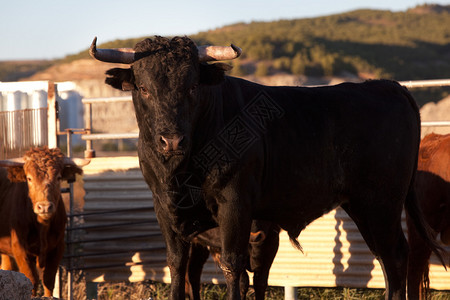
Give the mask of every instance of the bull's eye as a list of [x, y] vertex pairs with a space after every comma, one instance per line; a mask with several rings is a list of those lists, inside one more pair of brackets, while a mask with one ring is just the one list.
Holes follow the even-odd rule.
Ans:
[[139, 89], [140, 92], [142, 96], [143, 96], [147, 97], [149, 94], [148, 88], [147, 90], [144, 86], [140, 86]]
[[30, 182], [32, 182], [32, 178], [31, 177], [27, 177], [27, 181]]

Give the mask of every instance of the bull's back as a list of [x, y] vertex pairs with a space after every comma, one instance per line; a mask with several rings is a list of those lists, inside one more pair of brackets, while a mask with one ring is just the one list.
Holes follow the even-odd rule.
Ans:
[[[267, 133], [263, 140], [266, 153], [264, 178], [262, 185], [265, 189], [262, 206], [268, 211], [274, 208], [273, 203], [288, 208], [287, 212], [298, 215], [299, 210], [305, 211], [304, 222], [308, 223], [350, 198], [357, 198], [366, 193], [382, 189], [391, 188], [391, 193], [404, 198], [411, 182], [415, 168], [420, 137], [420, 118], [417, 107], [407, 90], [395, 83], [388, 81], [374, 81], [361, 84], [344, 84], [330, 87], [312, 88], [272, 88], [267, 91], [269, 96], [277, 101], [283, 112], [283, 117], [267, 125]], [[279, 218], [290, 218], [280, 214]]]

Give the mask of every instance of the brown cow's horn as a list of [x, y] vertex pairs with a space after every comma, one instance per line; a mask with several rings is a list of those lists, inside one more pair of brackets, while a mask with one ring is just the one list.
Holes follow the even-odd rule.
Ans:
[[12, 158], [14, 159], [0, 160], [0, 167], [19, 167], [23, 166], [25, 162], [23, 158]]
[[234, 59], [240, 56], [242, 52], [240, 48], [232, 44], [229, 46], [198, 46], [199, 57], [199, 61], [203, 62], [210, 61], [214, 61], [229, 60]]
[[135, 61], [135, 51], [131, 48], [106, 49], [97, 49], [96, 47], [97, 37], [95, 37], [90, 47], [89, 52], [92, 57], [100, 61], [112, 63], [116, 63], [131, 64]]
[[88, 159], [72, 158], [64, 157], [63, 159], [63, 163], [67, 165], [76, 165], [80, 167], [86, 166], [86, 165], [90, 163], [90, 160]]

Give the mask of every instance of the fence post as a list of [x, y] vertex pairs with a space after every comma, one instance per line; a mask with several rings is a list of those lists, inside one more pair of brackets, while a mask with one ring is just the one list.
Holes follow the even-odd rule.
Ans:
[[[85, 105], [85, 129], [87, 134], [91, 134], [92, 132], [92, 105], [93, 104], [89, 103]], [[87, 140], [86, 143], [86, 149], [84, 155], [85, 158], [93, 158], [97, 155], [95, 155], [95, 151], [92, 146], [93, 143], [92, 140]]]
[[98, 298], [98, 284], [95, 282], [87, 282], [86, 285], [86, 294], [87, 300], [97, 300]]
[[48, 136], [48, 148], [54, 148], [58, 147], [57, 136], [58, 131], [57, 124], [57, 100], [56, 102], [57, 96], [57, 87], [55, 83], [51, 81], [48, 82], [47, 101], [48, 112], [47, 114]]
[[296, 300], [298, 299], [297, 294], [297, 287], [289, 286], [285, 286], [284, 288], [285, 292], [285, 295], [284, 299], [287, 300]]
[[[69, 257], [68, 261], [67, 276], [67, 283], [68, 289], [67, 300], [73, 300], [73, 281], [74, 277], [73, 264], [73, 258]], [[69, 221], [68, 228], [73, 229], [74, 200], [73, 193], [74, 192], [73, 187], [73, 183], [69, 181]], [[73, 131], [68, 128], [66, 132], [67, 136], [67, 157], [72, 157], [72, 143], [71, 145]], [[71, 230], [68, 230], [66, 236], [67, 241], [69, 244], [67, 248], [69, 256], [73, 254], [72, 234]]]

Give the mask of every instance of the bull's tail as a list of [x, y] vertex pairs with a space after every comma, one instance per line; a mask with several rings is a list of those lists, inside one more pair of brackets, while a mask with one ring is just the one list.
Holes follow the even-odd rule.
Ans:
[[434, 237], [432, 237], [437, 235], [429, 225], [424, 218], [422, 211], [419, 206], [416, 195], [414, 187], [412, 182], [412, 187], [411, 187], [406, 200], [405, 205], [405, 210], [409, 217], [413, 222], [415, 228], [418, 233], [425, 243], [438, 258], [446, 270], [446, 264], [443, 257], [447, 255], [445, 249], [441, 246], [438, 243]]
[[[419, 205], [415, 189], [415, 179], [417, 171], [421, 132], [421, 124], [419, 108], [414, 99], [406, 87], [401, 87], [404, 88], [402, 92], [409, 102], [417, 117], [418, 138], [415, 156], [415, 163], [414, 170], [405, 204], [405, 209], [416, 230], [425, 243], [438, 258], [446, 270], [446, 265], [443, 256], [446, 256], [447, 254], [443, 247], [439, 245], [435, 238], [436, 234], [425, 219], [421, 209]], [[429, 288], [429, 267], [427, 267], [422, 279], [422, 295], [426, 297], [427, 292]]]
[[[434, 237], [436, 235], [433, 229], [429, 225], [426, 221], [424, 217], [421, 209], [418, 203], [416, 193], [414, 187], [414, 183], [412, 183], [405, 204], [405, 210], [409, 217], [413, 222], [415, 228], [424, 242], [438, 258], [446, 270], [446, 265], [443, 256], [446, 256], [446, 252], [442, 246], [440, 246]], [[423, 299], [427, 299], [427, 296], [429, 288], [429, 267], [427, 266], [422, 275], [421, 287], [421, 291]]]
[[[422, 239], [425, 243], [438, 258], [446, 270], [446, 265], [443, 257], [447, 255], [446, 251], [443, 247], [439, 245], [435, 238], [436, 234], [425, 219], [423, 215], [422, 211], [419, 205], [414, 187], [414, 183], [413, 182], [405, 202], [405, 209], [407, 214], [409, 218], [413, 223], [416, 230]], [[429, 265], [427, 264], [422, 275], [421, 286], [420, 290], [421, 292], [421, 299], [428, 299], [429, 286], [430, 282], [429, 277]]]
[[294, 232], [288, 231], [287, 234], [288, 232], [289, 239], [293, 247], [294, 247], [303, 253], [304, 253], [302, 247], [299, 242], [298, 239], [299, 232]]
[[415, 157], [415, 163], [414, 170], [405, 204], [405, 209], [410, 218], [413, 222], [415, 228], [425, 243], [439, 259], [444, 267], [447, 268], [442, 255], [446, 256], [446, 251], [438, 243], [434, 237], [436, 235], [433, 229], [429, 225], [425, 219], [421, 209], [418, 203], [415, 187], [415, 180], [417, 171], [420, 141], [421, 132], [420, 134], [421, 126], [420, 113], [417, 104], [412, 96], [409, 92], [406, 87], [403, 87], [403, 93], [408, 100], [412, 108], [415, 112], [417, 120], [417, 127], [418, 131], [417, 142]]

